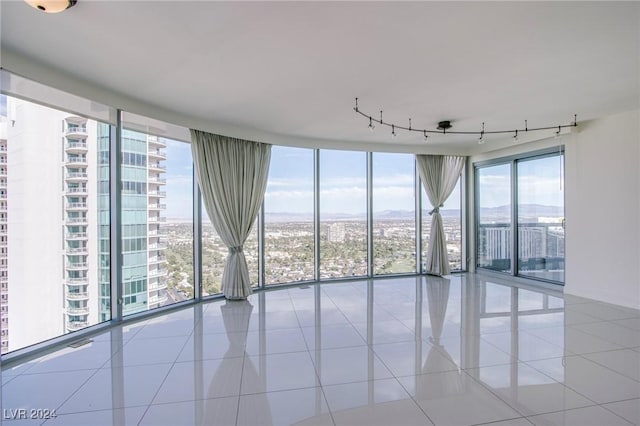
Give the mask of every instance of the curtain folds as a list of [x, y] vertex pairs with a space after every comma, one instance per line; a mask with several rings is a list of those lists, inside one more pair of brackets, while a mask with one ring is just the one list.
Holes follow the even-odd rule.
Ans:
[[465, 157], [457, 156], [427, 155], [416, 155], [417, 166], [429, 200], [434, 209], [429, 213], [432, 217], [429, 245], [425, 261], [427, 273], [434, 275], [448, 275], [450, 270], [445, 236], [440, 209], [455, 187], [465, 162]]
[[215, 229], [229, 251], [222, 278], [222, 291], [227, 299], [245, 299], [252, 293], [249, 273], [243, 250], [243, 246], [249, 234], [263, 200], [267, 182], [271, 150], [271, 145], [218, 135], [191, 129], [192, 149], [193, 160], [205, 207]]

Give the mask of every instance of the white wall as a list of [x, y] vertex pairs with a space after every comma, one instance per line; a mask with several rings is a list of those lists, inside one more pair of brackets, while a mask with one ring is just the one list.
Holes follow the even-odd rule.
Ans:
[[[563, 136], [520, 145], [471, 157], [470, 163], [537, 150], [564, 144], [566, 152], [565, 167], [566, 266], [565, 293], [640, 309], [640, 171], [640, 110], [618, 114], [581, 124], [574, 133]], [[474, 230], [473, 203], [474, 174], [471, 167], [468, 176], [468, 186], [470, 194], [469, 229]], [[475, 236], [470, 231], [469, 264], [471, 269], [475, 263]]]
[[574, 137], [572, 143], [567, 145], [566, 168], [566, 194], [567, 238], [566, 242], [567, 264], [565, 293], [577, 295], [640, 309], [640, 172], [640, 111], [633, 111], [593, 121]]

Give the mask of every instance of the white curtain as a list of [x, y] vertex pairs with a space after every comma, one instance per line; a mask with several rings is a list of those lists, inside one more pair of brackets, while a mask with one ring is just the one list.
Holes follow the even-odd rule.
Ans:
[[252, 293], [250, 279], [243, 248], [245, 242], [250, 232], [263, 199], [266, 187], [270, 159], [271, 145], [218, 135], [191, 129], [192, 149], [193, 160], [205, 207], [215, 229], [229, 251], [222, 278], [222, 291], [227, 299], [245, 299]]
[[417, 166], [429, 200], [434, 209], [429, 213], [432, 217], [429, 245], [425, 262], [427, 273], [440, 276], [449, 274], [450, 270], [446, 242], [446, 238], [440, 213], [440, 209], [455, 187], [465, 162], [465, 158], [458, 156], [426, 155], [416, 155]]

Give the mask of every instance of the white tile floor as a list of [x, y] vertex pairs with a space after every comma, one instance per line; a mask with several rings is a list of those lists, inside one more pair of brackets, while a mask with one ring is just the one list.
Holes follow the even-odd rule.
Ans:
[[[396, 278], [321, 284], [256, 293], [246, 302], [215, 301], [110, 330], [77, 349], [67, 347], [46, 356], [2, 371], [2, 425], [19, 425], [281, 425], [402, 425], [594, 425], [598, 426], [640, 424], [640, 311], [575, 297], [509, 286], [507, 281], [467, 274], [446, 279], [431, 277]], [[22, 409], [56, 410], [56, 419], [15, 419]]]

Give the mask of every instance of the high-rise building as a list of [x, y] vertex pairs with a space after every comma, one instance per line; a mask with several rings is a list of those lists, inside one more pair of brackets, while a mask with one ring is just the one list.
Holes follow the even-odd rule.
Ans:
[[327, 240], [330, 242], [336, 242], [340, 243], [345, 241], [346, 233], [346, 227], [344, 223], [336, 222], [328, 225], [327, 232]]
[[[2, 353], [11, 351], [110, 319], [110, 275], [109, 154], [110, 126], [89, 119], [17, 99], [8, 97], [4, 137], [0, 143], [0, 277], [2, 301]], [[124, 285], [123, 308], [125, 313], [133, 313], [159, 306], [166, 300], [167, 272], [163, 252], [166, 247], [160, 224], [164, 222], [161, 186], [165, 183], [163, 162], [166, 158], [161, 140], [138, 132], [127, 131], [123, 140], [122, 168], [123, 280]], [[34, 315], [41, 317], [44, 321], [33, 322]]]

